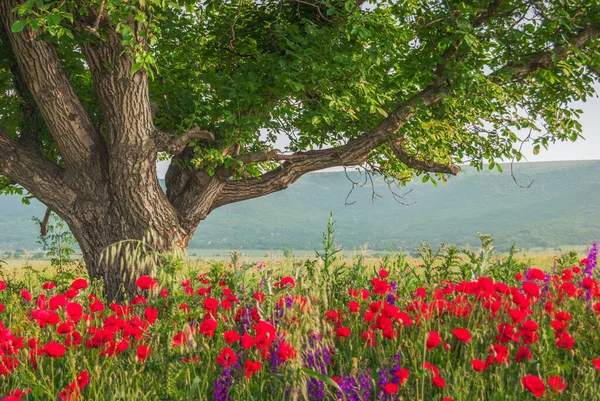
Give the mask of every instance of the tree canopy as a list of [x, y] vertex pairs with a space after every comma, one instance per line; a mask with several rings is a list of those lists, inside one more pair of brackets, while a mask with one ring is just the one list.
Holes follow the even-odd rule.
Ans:
[[[287, 158], [271, 150], [278, 136], [289, 137], [289, 152], [344, 146], [351, 139], [361, 139], [374, 133], [381, 124], [388, 125], [394, 140], [375, 140], [367, 159], [347, 160], [347, 164], [361, 164], [364, 160], [373, 170], [403, 181], [432, 168], [420, 168], [418, 158], [441, 174], [454, 172], [447, 165], [468, 162], [474, 165], [520, 156], [518, 130], [531, 129], [536, 151], [556, 141], [574, 140], [580, 135], [579, 112], [569, 106], [574, 100], [584, 100], [593, 94], [593, 69], [600, 65], [598, 33], [600, 29], [600, 4], [596, 1], [376, 1], [254, 1], [76, 0], [27, 0], [17, 7], [20, 18], [10, 28], [14, 33], [30, 27], [55, 46], [69, 78], [93, 122], [102, 128], [103, 116], [81, 42], [106, 40], [104, 27], [110, 26], [122, 37], [123, 50], [135, 60], [131, 73], [144, 68], [150, 75], [149, 90], [158, 129], [171, 135], [184, 135], [195, 127], [212, 132], [216, 141], [197, 143], [188, 164], [212, 174], [221, 167], [235, 167], [235, 177], [258, 176], [276, 167], [275, 161]], [[0, 81], [2, 128], [13, 138], [27, 129], [18, 109], [22, 103], [10, 70], [11, 56], [3, 37]], [[46, 129], [38, 129], [45, 153], [60, 163], [60, 149]], [[316, 167], [338, 164], [332, 160]]]

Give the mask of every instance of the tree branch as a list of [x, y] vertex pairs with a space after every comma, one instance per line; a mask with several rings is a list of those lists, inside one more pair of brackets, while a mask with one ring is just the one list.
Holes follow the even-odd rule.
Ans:
[[252, 163], [272, 161], [301, 160], [305, 157], [303, 153], [287, 154], [283, 154], [279, 153], [275, 150], [266, 150], [262, 151], [241, 155], [234, 157], [238, 160], [244, 163]]
[[91, 119], [81, 104], [62, 67], [54, 47], [46, 41], [38, 40], [35, 33], [29, 27], [18, 33], [10, 33], [12, 25], [19, 18], [11, 10], [21, 3], [17, 0], [8, 0], [0, 2], [0, 21], [5, 27], [22, 75], [45, 121], [48, 128], [55, 139], [60, 149], [67, 168], [73, 167], [69, 173], [81, 175], [92, 175], [96, 176], [100, 174], [102, 165], [101, 158], [103, 147], [103, 142]]
[[52, 209], [58, 211], [64, 211], [71, 210], [77, 195], [64, 179], [64, 172], [61, 168], [45, 157], [35, 149], [21, 145], [8, 136], [4, 131], [0, 129], [0, 172], [21, 185], [35, 197]]
[[157, 136], [156, 140], [159, 151], [169, 151], [175, 155], [182, 153], [190, 142], [194, 140], [198, 140], [215, 141], [215, 135], [209, 131], [195, 128], [182, 135], [178, 136], [172, 136], [167, 133], [161, 131], [157, 131]]

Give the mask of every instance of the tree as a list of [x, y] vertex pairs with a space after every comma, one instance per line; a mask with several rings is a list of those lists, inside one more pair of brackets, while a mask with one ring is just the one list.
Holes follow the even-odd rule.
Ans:
[[[488, 161], [493, 169], [499, 159], [520, 158], [518, 130], [528, 130], [537, 150], [558, 141], [574, 140], [580, 135], [579, 112], [569, 105], [593, 95], [594, 75], [600, 65], [600, 4], [598, 0], [500, 0], [448, 1], [278, 0], [200, 1], [184, 0], [3, 0], [0, 4], [0, 127], [0, 167], [3, 191], [33, 195], [66, 221], [80, 245], [91, 278], [103, 279], [110, 298], [118, 294], [121, 282], [130, 293], [134, 285], [128, 273], [100, 258], [103, 249], [118, 241], [143, 238], [152, 232], [149, 245], [159, 250], [185, 248], [200, 222], [215, 208], [282, 190], [308, 172], [335, 166], [359, 166], [403, 183], [418, 175], [433, 182], [458, 173], [457, 163], [469, 163], [480, 168]], [[172, 157], [163, 192], [155, 173], [157, 157]], [[278, 136], [290, 140], [286, 149], [274, 149]]]

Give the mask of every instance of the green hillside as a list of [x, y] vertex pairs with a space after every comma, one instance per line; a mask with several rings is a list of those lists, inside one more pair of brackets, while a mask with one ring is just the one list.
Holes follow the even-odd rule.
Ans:
[[[515, 164], [515, 174], [522, 184], [535, 180], [530, 188], [524, 189], [515, 184], [506, 167], [504, 173], [487, 171], [479, 173], [469, 169], [436, 188], [430, 184], [415, 183], [395, 191], [400, 193], [412, 190], [404, 200], [411, 206], [403, 206], [394, 200], [387, 186], [381, 179], [375, 179], [375, 191], [384, 197], [373, 200], [371, 184], [355, 188], [348, 200], [354, 204], [345, 207], [345, 199], [352, 185], [343, 173], [318, 173], [307, 175], [286, 191], [218, 209], [201, 224], [191, 244], [192, 248], [237, 249], [314, 249], [319, 247], [329, 213], [333, 212], [337, 229], [337, 241], [346, 249], [358, 248], [366, 242], [372, 250], [414, 249], [424, 242], [444, 242], [460, 245], [477, 244], [476, 231], [493, 234], [499, 249], [507, 249], [515, 240], [521, 248], [543, 247], [548, 248], [587, 244], [600, 237], [600, 219], [598, 213], [600, 194], [600, 161], [576, 161], [568, 162]], [[35, 249], [38, 229], [31, 219], [33, 215], [42, 217], [44, 207], [34, 201], [30, 206], [21, 205], [19, 197], [0, 197], [0, 250]], [[352, 174], [353, 180], [365, 182], [356, 174]]]

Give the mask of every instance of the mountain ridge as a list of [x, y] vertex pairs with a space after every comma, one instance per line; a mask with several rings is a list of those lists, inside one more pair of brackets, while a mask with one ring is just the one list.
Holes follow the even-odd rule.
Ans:
[[[307, 175], [284, 191], [217, 209], [200, 224], [190, 246], [199, 249], [290, 249], [307, 250], [319, 248], [328, 216], [331, 211], [336, 222], [336, 237], [340, 245], [347, 249], [358, 248], [367, 243], [372, 250], [414, 250], [423, 242], [456, 244], [462, 246], [469, 244], [477, 245], [477, 232], [492, 234], [499, 249], [508, 249], [515, 240], [521, 248], [555, 248], [572, 245], [585, 245], [600, 237], [600, 220], [598, 216], [598, 200], [600, 196], [600, 160], [515, 163], [515, 178], [524, 186], [534, 180], [530, 189], [520, 188], [511, 178], [509, 165], [503, 165], [504, 173], [486, 170], [478, 173], [468, 166], [456, 177], [451, 177], [448, 184], [435, 187], [431, 183], [422, 184], [419, 180], [395, 191], [399, 193], [410, 191], [404, 200], [410, 207], [397, 204], [380, 176], [374, 179], [374, 189], [382, 198], [373, 195], [371, 183], [355, 187], [349, 198], [353, 205], [345, 206], [345, 200], [352, 185], [343, 172], [321, 172]], [[40, 247], [35, 243], [40, 229], [30, 220], [33, 215], [41, 218], [45, 207], [35, 200], [30, 206], [21, 205], [19, 196], [0, 197], [0, 251], [22, 248], [30, 251]], [[355, 181], [364, 182], [364, 177], [352, 171], [349, 176]]]

